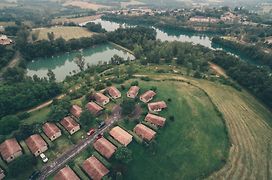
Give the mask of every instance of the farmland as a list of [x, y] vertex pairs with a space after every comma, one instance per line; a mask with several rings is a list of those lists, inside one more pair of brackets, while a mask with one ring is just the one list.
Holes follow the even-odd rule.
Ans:
[[53, 32], [55, 37], [56, 38], [57, 38], [61, 37], [65, 39], [65, 40], [76, 39], [83, 37], [89, 37], [93, 35], [93, 33], [89, 32], [87, 29], [79, 27], [65, 27], [60, 26], [60, 27], [42, 28], [33, 29], [32, 34], [36, 34], [37, 38], [37, 40], [48, 40], [48, 35], [46, 34]]
[[92, 9], [92, 10], [107, 9], [111, 7], [109, 6], [104, 5], [93, 3], [81, 1], [70, 1], [66, 2], [62, 5], [65, 6], [73, 6], [78, 7], [84, 9]]

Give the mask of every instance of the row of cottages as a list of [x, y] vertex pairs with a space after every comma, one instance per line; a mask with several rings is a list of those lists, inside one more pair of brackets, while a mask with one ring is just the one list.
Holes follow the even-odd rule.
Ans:
[[48, 123], [45, 123], [42, 127], [43, 131], [48, 138], [52, 141], [53, 141], [62, 135], [61, 131], [57, 126], [56, 124], [47, 122]]
[[0, 180], [4, 179], [5, 177], [4, 171], [0, 168]]
[[124, 146], [127, 146], [132, 140], [132, 135], [127, 132], [123, 129], [118, 126], [117, 126], [113, 128], [112, 128], [109, 133], [111, 136], [121, 144]]
[[94, 94], [94, 98], [97, 103], [103, 106], [104, 106], [110, 102], [110, 101], [109, 97], [106, 96], [102, 93], [98, 92]]
[[0, 152], [3, 159], [4, 160], [9, 163], [10, 162], [17, 158], [18, 157], [22, 155], [22, 149], [21, 147], [15, 138], [11, 138], [13, 139], [8, 139], [3, 142], [0, 146]]
[[94, 102], [89, 102], [86, 106], [87, 109], [95, 116], [99, 114], [103, 111], [103, 108]]
[[83, 162], [82, 168], [88, 175], [91, 179], [96, 180], [100, 180], [106, 175], [110, 172], [96, 157], [92, 156]]
[[154, 140], [154, 138], [156, 134], [157, 133], [148, 127], [142, 124], [137, 124], [134, 129], [134, 132], [141, 138], [147, 141], [151, 141], [153, 138]]
[[117, 99], [121, 97], [121, 93], [116, 87], [112, 86], [110, 87], [108, 87], [107, 90], [108, 94], [114, 99]]
[[48, 148], [47, 144], [43, 138], [38, 134], [33, 134], [35, 135], [32, 135], [28, 138], [25, 140], [25, 142], [32, 154], [36, 155], [34, 156], [38, 156], [42, 153], [45, 152]]
[[69, 133], [71, 135], [75, 133], [80, 130], [80, 126], [79, 123], [76, 122], [72, 117], [68, 116], [64, 118], [60, 121], [60, 123]]
[[145, 118], [145, 121], [150, 122], [150, 123], [160, 127], [163, 127], [165, 124], [166, 118], [156, 115], [149, 113], [148, 113]]
[[151, 101], [154, 97], [156, 94], [157, 93], [151, 90], [149, 90], [147, 91], [143, 94], [140, 96], [140, 100], [145, 103], [147, 103]]
[[127, 97], [130, 98], [135, 99], [137, 96], [139, 92], [140, 88], [137, 86], [131, 86], [128, 92], [127, 93]]
[[81, 107], [77, 105], [72, 105], [71, 109], [70, 110], [70, 114], [76, 118], [78, 119], [80, 116], [82, 112], [83, 111]]

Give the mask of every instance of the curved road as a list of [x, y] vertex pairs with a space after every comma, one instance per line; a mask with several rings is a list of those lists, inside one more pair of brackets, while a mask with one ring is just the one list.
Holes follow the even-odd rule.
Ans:
[[44, 166], [41, 170], [41, 174], [40, 175], [37, 179], [42, 180], [44, 180], [53, 173], [55, 172], [64, 166], [72, 159], [84, 150], [95, 141], [95, 140], [99, 134], [103, 134], [106, 131], [116, 122], [121, 118], [121, 109], [119, 105], [116, 105], [113, 109], [112, 116], [108, 119], [107, 124], [107, 125], [100, 129], [93, 135], [83, 140], [79, 143], [75, 145], [74, 146], [59, 157], [49, 164]]

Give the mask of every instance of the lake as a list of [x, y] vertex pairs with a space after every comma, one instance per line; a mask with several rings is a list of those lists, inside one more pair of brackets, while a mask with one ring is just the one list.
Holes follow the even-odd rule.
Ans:
[[130, 58], [132, 61], [134, 58], [134, 56], [127, 52], [113, 45], [109, 44], [103, 44], [105, 45], [101, 45], [78, 51], [74, 51], [69, 53], [65, 53], [58, 56], [56, 56], [49, 58], [43, 58], [35, 60], [27, 64], [27, 75], [30, 76], [36, 75], [41, 78], [43, 77], [47, 77], [47, 74], [49, 69], [53, 71], [56, 76], [56, 80], [59, 82], [63, 81], [67, 75], [72, 75], [79, 72], [80, 70], [73, 60], [75, 58], [77, 54], [81, 53], [84, 57], [85, 58], [86, 64], [92, 65], [96, 65], [100, 63], [109, 62], [111, 58], [112, 57], [116, 54], [125, 59]]

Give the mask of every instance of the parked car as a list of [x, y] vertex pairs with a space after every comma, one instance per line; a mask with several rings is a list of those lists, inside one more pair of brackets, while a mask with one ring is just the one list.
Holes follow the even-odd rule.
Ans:
[[94, 128], [90, 128], [90, 129], [87, 133], [88, 136], [90, 136], [94, 134], [95, 133], [95, 129]]
[[44, 163], [48, 162], [48, 159], [44, 153], [42, 153], [41, 152], [40, 157]]
[[98, 134], [95, 140], [97, 140], [103, 137], [103, 134], [99, 133], [101, 134]]
[[99, 124], [98, 128], [100, 129], [106, 125], [104, 121], [103, 121]]

